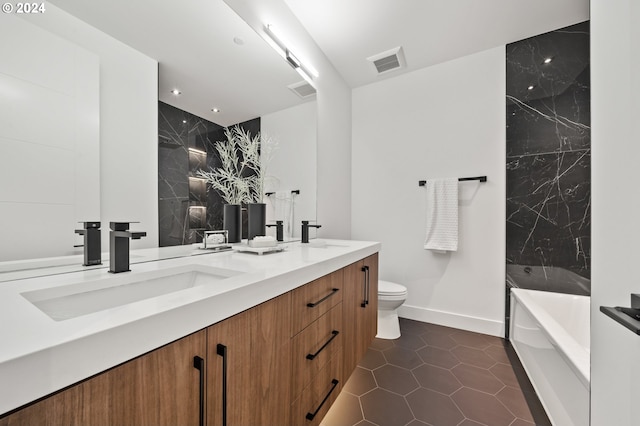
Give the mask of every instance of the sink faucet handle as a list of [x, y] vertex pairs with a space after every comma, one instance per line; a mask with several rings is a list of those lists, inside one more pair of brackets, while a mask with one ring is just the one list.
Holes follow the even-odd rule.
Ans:
[[110, 224], [110, 229], [116, 231], [125, 231], [129, 229], [130, 224], [135, 223], [139, 223], [138, 221], [126, 222], [117, 222], [111, 221]]

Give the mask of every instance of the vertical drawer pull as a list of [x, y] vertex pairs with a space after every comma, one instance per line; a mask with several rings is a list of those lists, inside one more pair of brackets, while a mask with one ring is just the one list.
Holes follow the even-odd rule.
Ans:
[[225, 426], [227, 425], [227, 347], [222, 344], [217, 344], [217, 355], [221, 356], [223, 361], [222, 374], [222, 425]]
[[323, 344], [323, 346], [317, 350], [314, 354], [308, 354], [306, 355], [306, 359], [310, 360], [314, 360], [320, 353], [323, 350], [330, 344], [333, 339], [335, 339], [339, 333], [339, 331], [335, 330], [331, 331], [332, 336]]
[[337, 379], [333, 379], [332, 382], [332, 386], [331, 388], [325, 397], [317, 408], [313, 413], [309, 412], [307, 413], [306, 418], [308, 420], [313, 420], [330, 396], [337, 386], [339, 382]]
[[307, 307], [311, 308], [315, 307], [332, 296], [337, 292], [339, 291], [339, 288], [332, 288], [331, 293], [329, 293], [329, 294], [318, 301], [313, 303], [307, 303]]
[[204, 397], [205, 393], [204, 389], [205, 385], [205, 376], [204, 359], [198, 356], [194, 356], [194, 368], [199, 370], [199, 425], [204, 426], [204, 408], [205, 404]]
[[369, 299], [370, 279], [370, 275], [369, 266], [364, 266], [360, 271], [364, 272], [363, 279], [364, 277], [363, 286], [363, 302], [361, 303], [361, 307], [364, 308], [369, 304]]

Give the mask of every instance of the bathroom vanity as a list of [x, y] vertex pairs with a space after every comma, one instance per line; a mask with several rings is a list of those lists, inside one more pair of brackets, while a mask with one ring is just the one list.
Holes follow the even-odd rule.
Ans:
[[133, 272], [115, 275], [99, 270], [6, 282], [0, 285], [0, 339], [0, 425], [47, 423], [56, 424], [80, 424], [318, 425], [376, 334], [379, 243], [330, 240], [322, 248], [293, 243], [282, 253], [261, 256], [228, 252], [132, 265]]

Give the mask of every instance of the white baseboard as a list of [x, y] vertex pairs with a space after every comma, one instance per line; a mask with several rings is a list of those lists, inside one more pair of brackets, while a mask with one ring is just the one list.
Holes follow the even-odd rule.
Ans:
[[500, 337], [504, 337], [504, 323], [501, 321], [492, 320], [464, 315], [455, 313], [441, 311], [420, 307], [408, 305], [404, 304], [398, 310], [399, 317], [455, 328]]

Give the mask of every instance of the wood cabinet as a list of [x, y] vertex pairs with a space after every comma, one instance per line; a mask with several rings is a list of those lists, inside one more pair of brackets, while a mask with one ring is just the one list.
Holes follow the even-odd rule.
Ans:
[[345, 327], [344, 340], [344, 379], [348, 378], [351, 374], [359, 361], [366, 353], [369, 346], [377, 334], [378, 274], [378, 257], [377, 253], [344, 268], [344, 287], [343, 314]]
[[46, 425], [230, 425], [318, 425], [338, 395], [342, 387], [376, 335], [378, 262], [376, 254], [311, 282], [282, 295], [70, 387], [1, 418], [0, 426], [41, 424]]
[[292, 291], [292, 309], [291, 336], [295, 335], [314, 321], [319, 318], [343, 300], [343, 271], [342, 269], [326, 275]]
[[37, 402], [0, 420], [1, 426], [20, 425], [93, 425], [199, 425], [200, 381], [199, 371], [194, 366], [194, 356], [204, 356], [206, 337], [205, 332], [198, 332], [107, 371]]
[[290, 425], [313, 426], [318, 425], [338, 395], [343, 384], [342, 366], [344, 325], [343, 316], [344, 270], [340, 269], [292, 291], [292, 371], [290, 385], [292, 399]]
[[289, 417], [289, 388], [288, 378], [290, 374], [290, 294], [287, 293], [207, 328], [207, 426], [226, 425], [261, 425], [278, 424], [281, 419]]
[[207, 354], [206, 361], [207, 383], [207, 426], [214, 426], [240, 424], [248, 424], [251, 416], [251, 399], [245, 396], [245, 391], [251, 387], [251, 373], [249, 369], [251, 362], [251, 311], [248, 310], [207, 328]]

